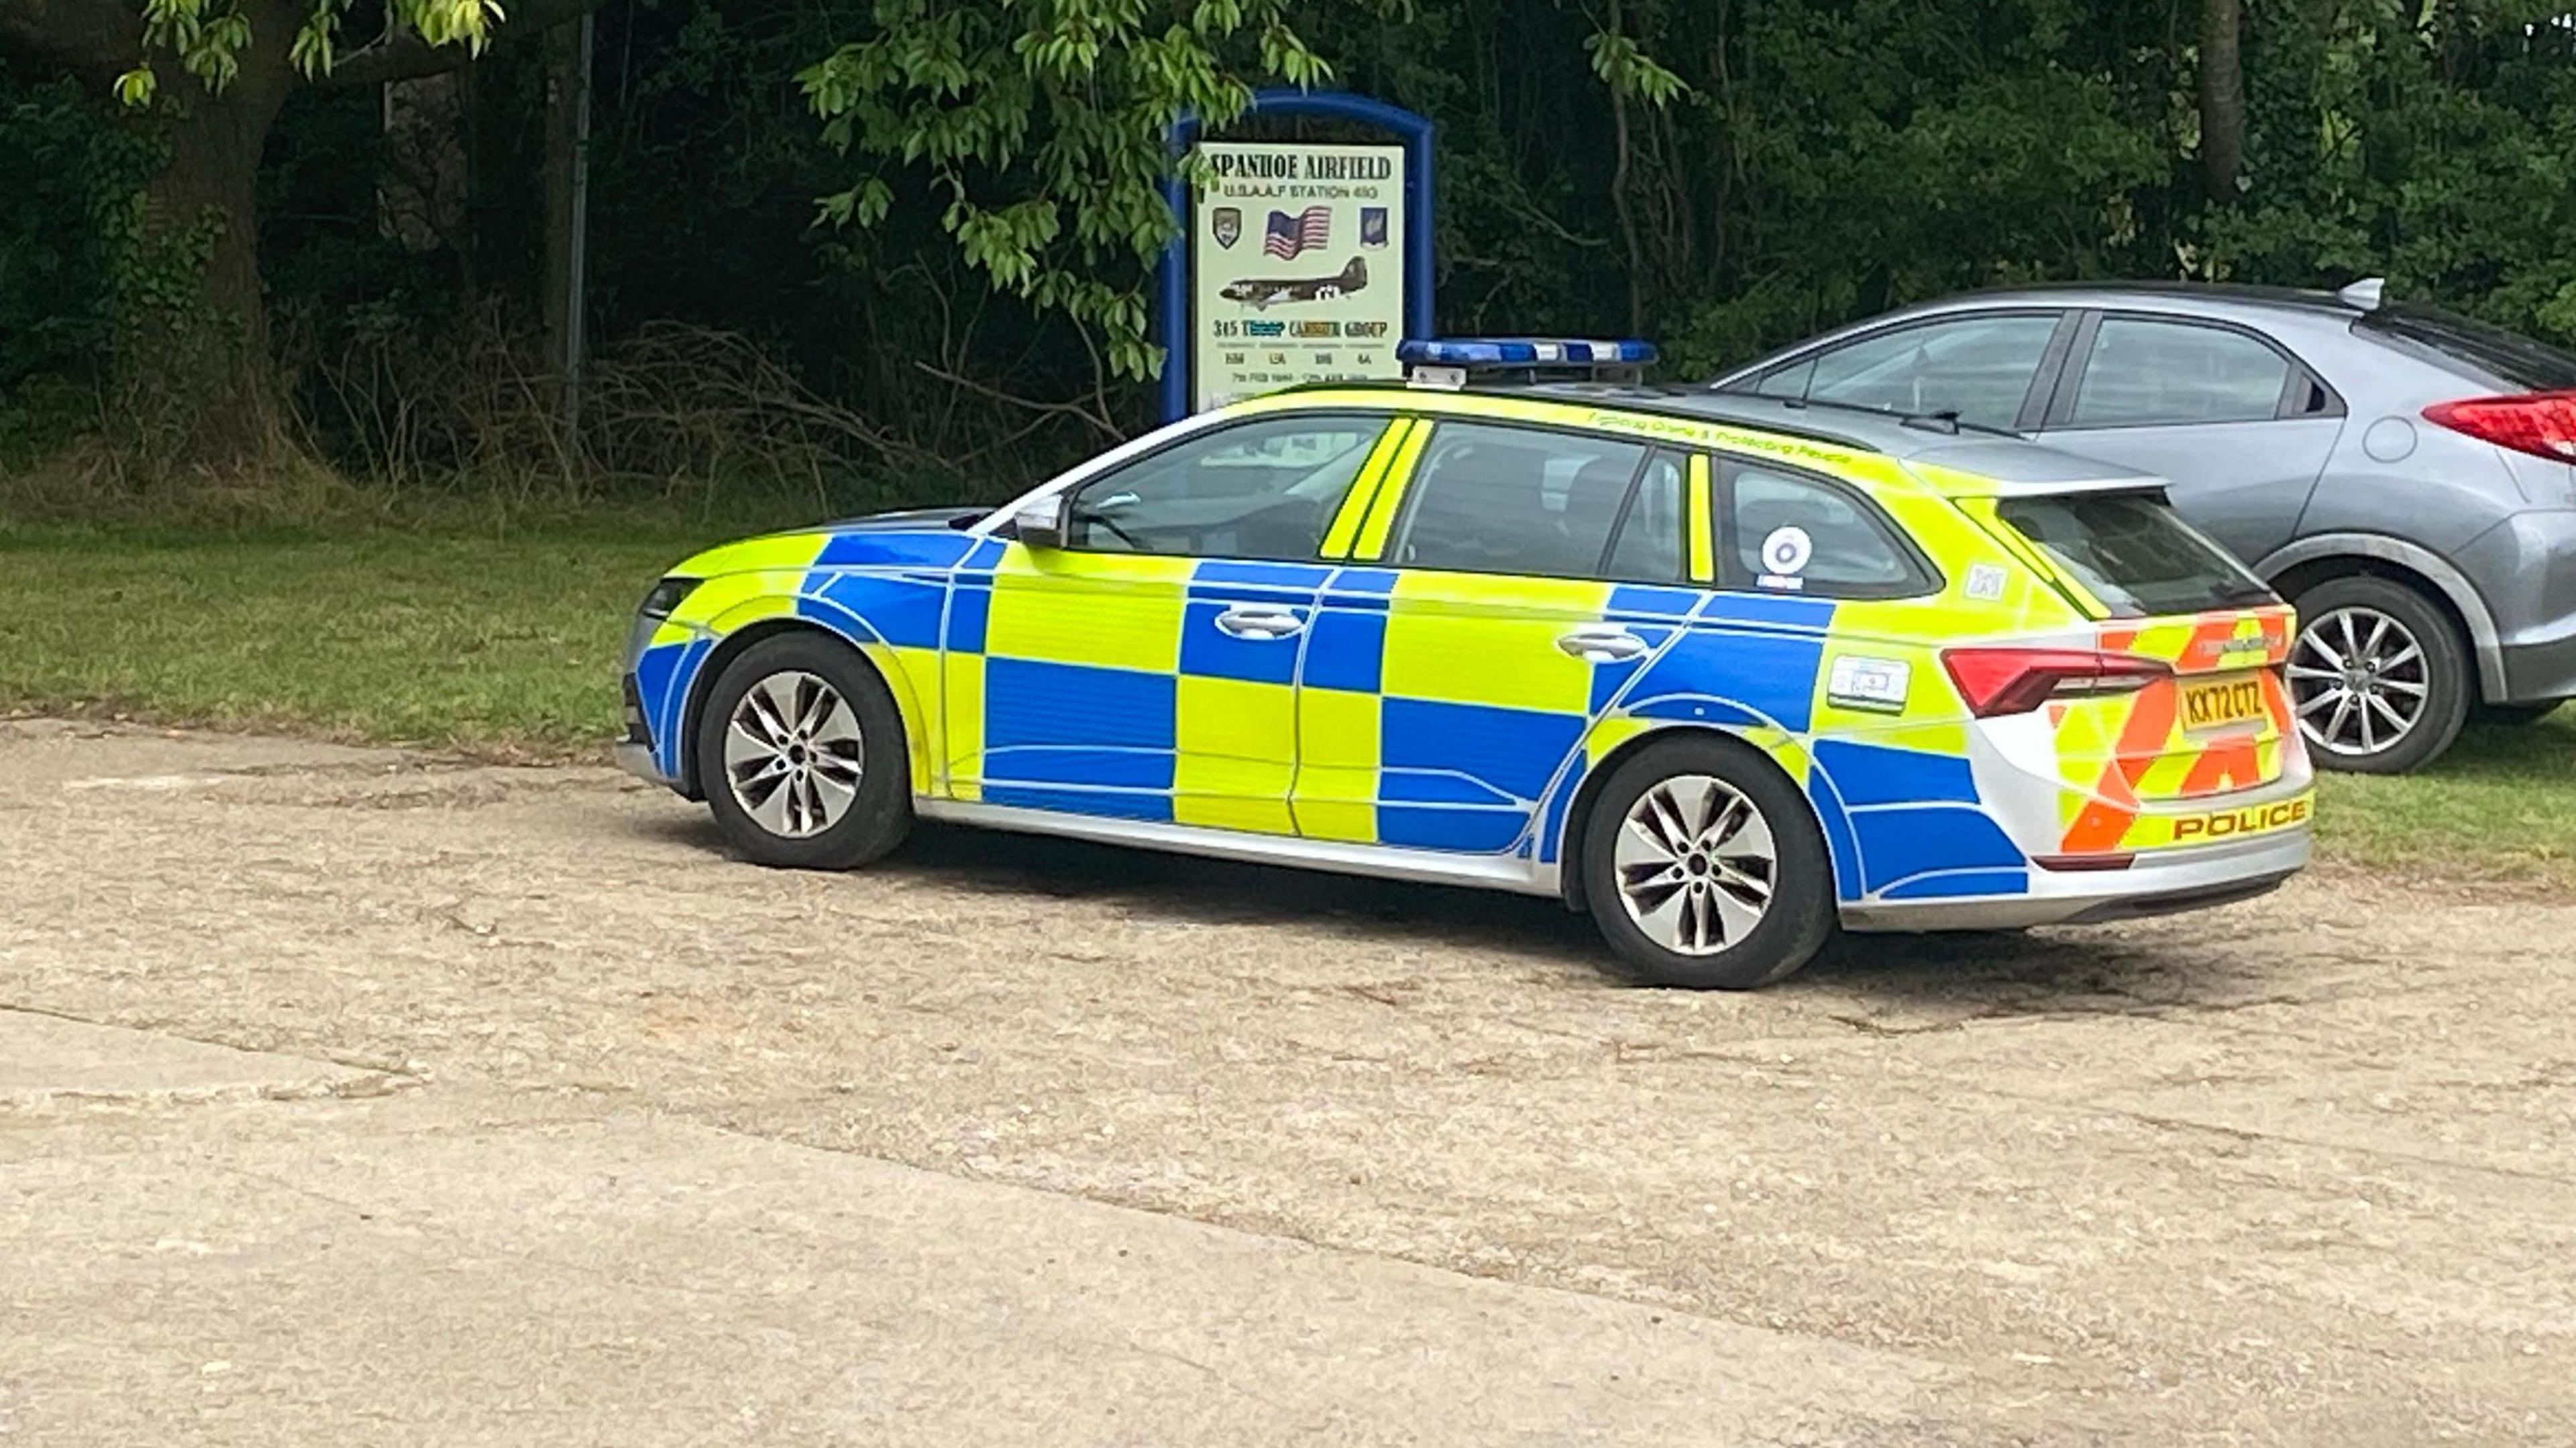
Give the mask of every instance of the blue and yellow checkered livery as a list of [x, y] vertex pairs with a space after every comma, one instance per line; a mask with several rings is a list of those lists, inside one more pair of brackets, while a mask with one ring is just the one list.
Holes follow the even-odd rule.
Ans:
[[[688, 783], [690, 732], [703, 687], [732, 647], [782, 628], [819, 628], [854, 645], [881, 673], [901, 713], [917, 800], [1482, 860], [1505, 884], [1558, 889], [1587, 782], [1660, 730], [1712, 729], [1749, 743], [1777, 763], [1814, 806], [1844, 903], [2010, 896], [2030, 889], [2035, 857], [2058, 857], [2082, 817], [2110, 850], [2124, 837], [2097, 824], [2121, 726], [2092, 710], [2042, 739], [1981, 728], [1942, 671], [1941, 647], [1963, 639], [2060, 635], [2093, 646], [2099, 623], [1977, 513], [1975, 479], [1938, 476], [1856, 448], [1575, 400], [1354, 388], [1282, 394], [1229, 409], [1227, 419], [1314, 410], [1383, 419], [1312, 560], [1286, 562], [1033, 549], [976, 528], [900, 519], [752, 540], [692, 558], [678, 572], [701, 581], [653, 631], [632, 668], [637, 702], [658, 773]], [[1399, 567], [1389, 553], [1426, 440], [1450, 419], [1496, 420], [1650, 443], [1686, 456], [1683, 580], [1649, 585]], [[1719, 587], [1710, 514], [1712, 458], [1784, 462], [1859, 489], [1938, 566], [1938, 584], [1918, 597], [1857, 601]], [[1859, 699], [1835, 680], [1862, 665], [1900, 683]], [[1565, 645], [1591, 629], [1617, 633], [1622, 647], [1590, 655]], [[2128, 790], [2123, 819], [2156, 813]], [[2192, 742], [2157, 733], [2155, 748], [2191, 752]]]

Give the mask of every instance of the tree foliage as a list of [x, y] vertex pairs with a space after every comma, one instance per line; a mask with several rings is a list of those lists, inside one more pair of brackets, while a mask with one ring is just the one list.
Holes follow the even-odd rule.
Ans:
[[[1147, 281], [1173, 226], [1161, 196], [1167, 127], [1185, 110], [1236, 134], [1291, 134], [1240, 112], [1261, 85], [1347, 86], [1431, 115], [1439, 132], [1438, 323], [1449, 331], [1648, 331], [1686, 375], [1887, 306], [1961, 289], [2031, 280], [2176, 277], [2317, 286], [2385, 274], [2394, 294], [2431, 299], [2561, 342], [2576, 341], [2576, 32], [2565, 0], [1479, 0], [629, 0], [602, 13], [593, 160], [594, 335], [612, 343], [665, 319], [748, 334], [827, 397], [926, 453], [1031, 470], [1142, 422], [1153, 370]], [[436, 35], [456, 54], [569, 9], [574, 0], [512, 0], [500, 25], [482, 0], [147, 0], [42, 0], [50, 15], [106, 4], [165, 28], [84, 83], [94, 97], [151, 54], [157, 114], [237, 60], [234, 95], [261, 65], [328, 74], [284, 110], [263, 177], [261, 275], [304, 346], [365, 329], [371, 347], [431, 341], [452, 316], [535, 312], [526, 158], [543, 92], [534, 65], [499, 51], [476, 88], [474, 204], [463, 256], [388, 259], [374, 210], [373, 97], [343, 84], [396, 73]], [[119, 210], [80, 186], [0, 186], [0, 276], [92, 265]], [[48, 60], [10, 37], [34, 0], [0, 0], [0, 47], [20, 63], [0, 85], [0, 124], [79, 156]], [[2234, 102], [2202, 62], [2215, 16], [2234, 10], [2242, 138], [2206, 133]], [[56, 366], [96, 330], [64, 324], [18, 367]]]

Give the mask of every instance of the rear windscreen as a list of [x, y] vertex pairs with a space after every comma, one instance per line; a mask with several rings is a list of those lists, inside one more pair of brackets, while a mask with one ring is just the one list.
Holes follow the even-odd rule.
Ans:
[[1998, 516], [2042, 551], [2053, 564], [2095, 596], [2117, 618], [2191, 613], [2277, 601], [2268, 587], [2210, 541], [2184, 523], [2161, 498], [2143, 494], [2091, 494], [2008, 499], [1997, 505]]
[[2529, 391], [2576, 389], [2576, 358], [2517, 334], [2434, 308], [2398, 305], [2368, 314], [2355, 324], [2356, 332], [2434, 355], [2430, 360], [2441, 360], [2500, 379], [2508, 388]]

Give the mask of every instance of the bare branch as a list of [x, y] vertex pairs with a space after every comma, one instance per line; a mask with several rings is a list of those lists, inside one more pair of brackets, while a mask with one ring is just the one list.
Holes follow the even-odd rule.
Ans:
[[[361, 87], [440, 74], [473, 62], [474, 54], [462, 45], [431, 46], [412, 33], [389, 33], [339, 57], [328, 72], [316, 78], [316, 85], [332, 88]], [[597, 8], [604, 0], [518, 0], [509, 6], [499, 38], [537, 34]], [[31, 0], [0, 0], [0, 6], [27, 2]]]
[[1051, 402], [1023, 397], [916, 359], [913, 365], [921, 372], [959, 388], [1005, 404], [1050, 416], [1063, 416], [1078, 419], [1114, 441], [1124, 441], [1124, 436], [1107, 417], [1095, 412], [1078, 401]]

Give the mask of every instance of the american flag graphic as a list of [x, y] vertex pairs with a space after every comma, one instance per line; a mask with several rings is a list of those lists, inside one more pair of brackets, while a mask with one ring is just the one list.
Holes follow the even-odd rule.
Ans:
[[1269, 213], [1265, 229], [1264, 250], [1267, 255], [1282, 260], [1292, 259], [1305, 251], [1325, 248], [1329, 244], [1331, 213], [1329, 206], [1317, 205], [1295, 215], [1275, 210]]

